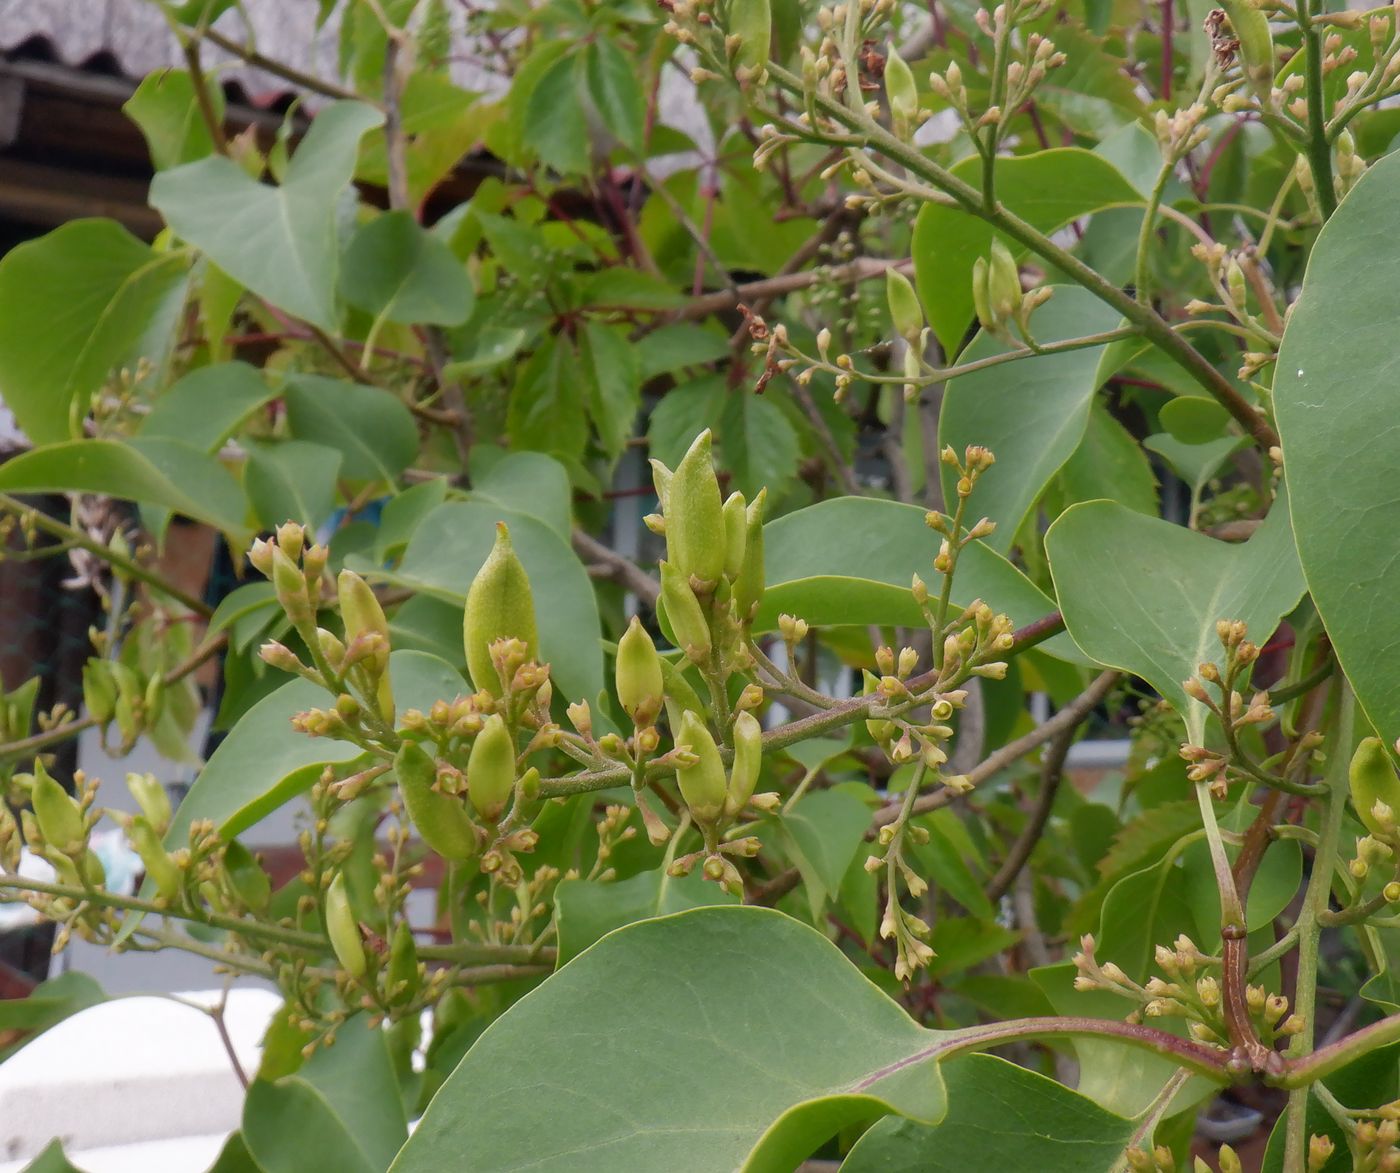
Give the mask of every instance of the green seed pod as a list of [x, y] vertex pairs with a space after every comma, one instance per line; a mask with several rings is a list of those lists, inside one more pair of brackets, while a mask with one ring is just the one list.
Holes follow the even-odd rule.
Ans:
[[724, 521], [726, 546], [725, 551], [724, 574], [732, 583], [742, 572], [747, 535], [747, 523], [746, 502], [742, 494], [736, 491], [724, 503], [722, 512]]
[[907, 277], [892, 267], [885, 270], [887, 300], [892, 323], [897, 333], [912, 345], [916, 345], [924, 324], [924, 317], [915, 289]]
[[477, 851], [477, 838], [471, 819], [461, 801], [434, 788], [436, 770], [434, 760], [415, 742], [405, 741], [395, 757], [395, 771], [408, 817], [427, 846], [444, 859], [459, 862], [472, 858]]
[[273, 546], [272, 551], [272, 579], [278, 601], [293, 624], [299, 629], [313, 621], [313, 615], [304, 574], [279, 546]]
[[750, 711], [743, 711], [735, 720], [732, 732], [734, 756], [729, 775], [726, 811], [731, 817], [737, 815], [744, 809], [755, 790], [761, 767], [762, 745], [762, 728], [756, 717]]
[[704, 582], [716, 582], [723, 574], [727, 549], [721, 496], [711, 454], [711, 432], [706, 428], [695, 440], [673, 473], [668, 492], [665, 513], [668, 560], [687, 578], [693, 577]]
[[765, 587], [763, 524], [766, 493], [764, 487], [746, 509], [746, 534], [743, 567], [733, 583], [733, 595], [740, 621], [745, 624], [752, 619], [763, 596]]
[[393, 1006], [402, 1006], [411, 1002], [418, 992], [421, 979], [414, 935], [406, 921], [398, 921], [390, 947], [385, 989], [386, 1000]]
[[[865, 725], [870, 736], [878, 745], [885, 746], [892, 740], [897, 732], [897, 728], [892, 721], [882, 719], [866, 720]], [[878, 691], [879, 681], [870, 671], [863, 671], [863, 695], [873, 695]]]
[[[1395, 835], [1396, 821], [1400, 821], [1400, 782], [1385, 746], [1378, 737], [1366, 737], [1359, 743], [1349, 766], [1349, 783], [1352, 802], [1359, 818], [1372, 833], [1386, 839]], [[1378, 804], [1390, 811], [1389, 817], [1377, 818], [1376, 808]], [[1380, 815], [1387, 816], [1383, 809]]]
[[1000, 324], [1009, 321], [1020, 309], [1023, 297], [1018, 268], [1011, 253], [999, 238], [994, 238], [991, 249], [987, 285], [988, 304], [994, 321]]
[[712, 646], [710, 629], [696, 597], [684, 575], [668, 562], [662, 561], [659, 565], [661, 576], [661, 600], [678, 646], [697, 662], [708, 656]]
[[978, 322], [982, 328], [989, 331], [995, 329], [997, 324], [992, 314], [988, 288], [989, 265], [985, 257], [978, 257], [974, 262], [972, 276], [972, 292], [975, 312]]
[[917, 114], [919, 106], [917, 83], [909, 66], [891, 44], [887, 54], [884, 75], [885, 86], [891, 112], [897, 121], [906, 123]]
[[770, 53], [772, 30], [771, 0], [732, 0], [729, 9], [728, 35], [738, 38], [734, 59], [736, 77], [742, 82], [761, 78], [766, 71]]
[[495, 822], [504, 810], [514, 788], [516, 780], [516, 748], [509, 730], [499, 714], [493, 714], [487, 720], [472, 745], [467, 766], [468, 795], [475, 809], [487, 820]]
[[635, 615], [619, 641], [615, 669], [616, 690], [623, 708], [638, 726], [652, 725], [659, 713], [665, 693], [661, 662], [652, 639]]
[[686, 745], [699, 759], [695, 766], [677, 769], [677, 779], [682, 796], [696, 822], [702, 825], [713, 824], [723, 813], [728, 792], [728, 785], [723, 764], [713, 738], [703, 721], [692, 712], [686, 711], [675, 738], [677, 745]]
[[158, 835], [164, 835], [171, 822], [172, 810], [169, 795], [162, 783], [151, 774], [128, 773], [125, 778], [128, 789], [143, 815]]
[[159, 835], [145, 818], [137, 816], [130, 819], [126, 827], [127, 838], [142, 860], [147, 878], [154, 884], [160, 896], [169, 901], [178, 901], [183, 885], [182, 873], [171, 856], [164, 848]]
[[355, 978], [363, 976], [367, 969], [367, 961], [359, 928], [348, 898], [343, 873], [335, 876], [326, 892], [324, 910], [326, 931], [337, 959], [342, 968]]
[[371, 587], [354, 571], [346, 569], [341, 571], [337, 581], [338, 595], [347, 645], [361, 635], [374, 634], [383, 638], [373, 655], [363, 662], [369, 664], [376, 673], [383, 673], [389, 665], [389, 626], [384, 612]]
[[1270, 94], [1275, 73], [1275, 53], [1268, 19], [1263, 11], [1248, 0], [1220, 0], [1220, 7], [1224, 9], [1239, 43], [1238, 54], [1242, 69], [1251, 89], [1258, 95], [1266, 98]]
[[[101, 726], [105, 726], [113, 719], [117, 697], [117, 683], [106, 661], [92, 657], [83, 667], [82, 676], [84, 702], [90, 716]], [[24, 735], [16, 732], [15, 737]]]
[[678, 728], [685, 712], [692, 712], [700, 716], [704, 716], [705, 708], [699, 696], [682, 673], [682, 666], [663, 660], [662, 667], [665, 684], [666, 707], [668, 719], [673, 730]]
[[490, 646], [499, 639], [514, 638], [526, 644], [528, 658], [534, 660], [538, 654], [535, 614], [528, 577], [512, 546], [507, 527], [499, 522], [493, 549], [473, 581], [468, 593], [464, 619], [464, 644], [470, 678], [477, 689], [501, 696], [504, 690], [491, 659]]
[[39, 829], [46, 843], [55, 850], [65, 855], [71, 855], [85, 848], [87, 837], [87, 828], [81, 807], [47, 771], [40, 760], [36, 759], [34, 765], [34, 777], [30, 798]]
[[10, 872], [17, 872], [24, 843], [19, 824], [6, 801], [0, 796], [0, 868]]
[[227, 844], [222, 858], [226, 884], [231, 894], [252, 911], [260, 912], [266, 909], [271, 899], [271, 880], [250, 850], [234, 839]]

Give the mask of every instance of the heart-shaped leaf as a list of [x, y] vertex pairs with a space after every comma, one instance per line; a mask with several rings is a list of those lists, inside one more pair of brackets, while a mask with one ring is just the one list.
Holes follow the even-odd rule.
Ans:
[[79, 415], [86, 413], [88, 399], [116, 369], [133, 368], [143, 358], [162, 364], [169, 350], [185, 295], [189, 263], [187, 251], [155, 251], [112, 220], [88, 219], [73, 221], [40, 238], [14, 247], [0, 261], [0, 377], [6, 405], [33, 443], [47, 444], [70, 438], [70, 409], [76, 404]]
[[1218, 619], [1243, 620], [1251, 638], [1262, 646], [1305, 590], [1285, 506], [1279, 502], [1247, 543], [1232, 545], [1103, 500], [1072, 506], [1052, 526], [1046, 536], [1046, 548], [1066, 627], [1084, 653], [1100, 664], [1128, 671], [1145, 679], [1186, 718], [1193, 741], [1198, 741], [1204, 722], [1205, 708], [1188, 700], [1182, 686], [1202, 661], [1218, 661], [1223, 653], [1215, 630]]
[[383, 121], [383, 114], [362, 102], [342, 101], [329, 104], [318, 113], [287, 167], [284, 181], [277, 188], [257, 182], [229, 157], [215, 156], [158, 173], [151, 185], [150, 200], [176, 234], [204, 252], [227, 274], [277, 307], [332, 333], [336, 328], [337, 244], [335, 218], [336, 199], [352, 179], [360, 138]]
[[874, 986], [821, 934], [775, 911], [753, 907], [710, 907], [641, 922], [610, 934], [521, 999], [482, 1035], [432, 1101], [421, 1123], [392, 1166], [393, 1173], [436, 1173], [468, 1163], [480, 1169], [570, 1173], [665, 1170], [669, 1173], [707, 1173], [736, 1170], [788, 1173], [818, 1145], [849, 1124], [892, 1111], [932, 1124], [942, 1117], [945, 1097], [936, 1060], [949, 1035], [920, 1027]]

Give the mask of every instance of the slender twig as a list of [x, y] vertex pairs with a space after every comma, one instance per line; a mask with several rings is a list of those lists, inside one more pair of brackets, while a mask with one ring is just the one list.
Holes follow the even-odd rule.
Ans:
[[649, 607], [654, 605], [660, 593], [658, 581], [624, 556], [611, 549], [581, 529], [575, 529], [572, 533], [572, 543], [576, 552], [588, 562], [601, 568], [606, 576], [636, 595]]
[[30, 518], [36, 528], [59, 538], [70, 547], [75, 546], [92, 553], [126, 576], [144, 583], [153, 589], [174, 599], [190, 610], [205, 618], [213, 614], [213, 609], [199, 599], [168, 582], [157, 573], [142, 565], [131, 557], [94, 538], [81, 529], [59, 520], [7, 494], [0, 493], [0, 508], [21, 517]]
[[[1227, 410], [1265, 450], [1278, 446], [1278, 436], [1270, 423], [1214, 365], [1150, 307], [1143, 305], [1071, 253], [1000, 204], [986, 205], [981, 191], [944, 168], [914, 146], [906, 143], [867, 115], [853, 111], [820, 92], [810, 96], [821, 113], [861, 135], [865, 143], [955, 199], [969, 213], [980, 218], [1023, 245], [1120, 313], [1226, 408]], [[781, 87], [798, 96], [806, 94], [802, 79], [775, 63], [770, 63], [769, 74]]]
[[994, 903], [1007, 892], [1029, 859], [1046, 826], [1063, 778], [1065, 762], [1077, 732], [1078, 724], [1066, 726], [1052, 738], [1042, 758], [1040, 788], [1035, 805], [1025, 827], [1012, 846], [1001, 866], [988, 884], [986, 891], [987, 898]]
[[212, 29], [204, 29], [202, 35], [203, 39], [240, 58], [249, 65], [280, 77], [298, 87], [336, 99], [356, 101], [370, 101], [361, 94], [263, 55], [249, 44], [243, 44]]

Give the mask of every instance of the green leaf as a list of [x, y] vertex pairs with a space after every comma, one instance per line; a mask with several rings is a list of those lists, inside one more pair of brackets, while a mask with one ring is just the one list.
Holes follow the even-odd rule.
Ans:
[[313, 375], [297, 375], [290, 378], [284, 392], [289, 429], [294, 438], [311, 441], [339, 450], [343, 456], [341, 475], [356, 481], [393, 481], [418, 454], [418, 432], [408, 408], [394, 394], [376, 387]]
[[[997, 193], [1005, 208], [1043, 232], [1051, 232], [1076, 219], [1111, 204], [1141, 204], [1141, 196], [1112, 164], [1100, 156], [1078, 148], [1057, 148], [1028, 155], [1002, 158], [997, 161]], [[922, 208], [916, 220], [912, 248], [918, 289], [931, 326], [948, 354], [956, 354], [973, 313], [971, 273], [975, 260], [989, 252], [994, 233], [990, 226], [962, 210], [929, 203]], [[980, 189], [982, 161], [973, 155], [952, 168], [954, 175]], [[1016, 257], [1027, 251], [1015, 241], [1003, 239]]]
[[[123, 111], [140, 129], [146, 141], [155, 169], [161, 170], [213, 155], [214, 145], [207, 124], [200, 110], [192, 80], [187, 71], [166, 69], [150, 72], [123, 106]], [[225, 102], [222, 87], [216, 84], [206, 84], [209, 103], [216, 119], [222, 122]]]
[[585, 396], [579, 394], [575, 367], [576, 354], [568, 342], [551, 336], [541, 343], [527, 362], [520, 367], [508, 405], [507, 422], [512, 446], [554, 453], [564, 457], [581, 456], [586, 445], [588, 431], [584, 408]]
[[707, 364], [724, 358], [728, 352], [727, 340], [718, 332], [692, 323], [675, 323], [660, 328], [642, 336], [634, 345], [638, 353], [642, 380], [646, 381], [660, 374], [675, 371], [685, 367]]
[[570, 540], [572, 531], [572, 488], [567, 470], [556, 460], [542, 453], [530, 452], [511, 453], [494, 462], [483, 472], [478, 472], [475, 459], [483, 448], [479, 445], [473, 452], [473, 480], [472, 499], [491, 503], [519, 513], [527, 514], [543, 522], [566, 542]]
[[[584, 305], [600, 309], [613, 308], [632, 310], [656, 310], [673, 309], [685, 304], [687, 298], [670, 283], [648, 273], [633, 269], [613, 266], [588, 275], [580, 288], [580, 296]], [[685, 329], [682, 325], [661, 328], [665, 330]], [[638, 348], [652, 335], [646, 335], [637, 344]]]
[[143, 437], [164, 437], [176, 439], [207, 452], [216, 452], [248, 416], [277, 396], [279, 391], [270, 387], [258, 370], [244, 362], [227, 362], [199, 368], [183, 376], [158, 398], [142, 424], [139, 434]]
[[418, 524], [436, 508], [445, 501], [449, 485], [446, 477], [436, 477], [407, 488], [385, 503], [375, 537], [374, 557], [381, 562], [396, 561], [401, 555]]
[[675, 467], [696, 436], [706, 428], [716, 426], [727, 403], [723, 376], [709, 375], [676, 387], [667, 392], [651, 413], [648, 428], [648, 449], [652, 458], [660, 460], [669, 467]]
[[1157, 944], [1169, 945], [1180, 933], [1195, 937], [1197, 924], [1188, 887], [1178, 854], [1173, 852], [1161, 861], [1123, 878], [1114, 885], [1104, 902], [1098, 936], [1098, 954], [1103, 960], [1116, 962], [1134, 981], [1145, 981], [1152, 969], [1154, 949]]
[[1164, 404], [1159, 413], [1160, 422], [1175, 440], [1188, 445], [1200, 445], [1220, 439], [1225, 432], [1230, 420], [1228, 412], [1214, 399], [1201, 396], [1180, 396]]
[[739, 900], [703, 877], [697, 868], [685, 877], [670, 877], [662, 867], [615, 882], [576, 879], [563, 881], [557, 888], [555, 912], [558, 935], [558, 965], [562, 966], [613, 930], [639, 921], [698, 907], [736, 904]]
[[638, 62], [621, 51], [614, 41], [600, 37], [587, 43], [583, 52], [584, 72], [588, 96], [606, 128], [620, 143], [634, 151], [641, 151], [646, 109], [646, 101], [638, 76]]
[[244, 470], [244, 489], [263, 529], [274, 529], [287, 520], [297, 521], [314, 532], [328, 519], [334, 509], [337, 477], [343, 460], [340, 452], [325, 445], [293, 440], [279, 443], [250, 443], [248, 460]]
[[228, 1137], [213, 1165], [205, 1173], [263, 1173], [249, 1152], [241, 1132], [235, 1132]]
[[1192, 489], [1193, 497], [1198, 497], [1209, 481], [1219, 473], [1225, 463], [1234, 452], [1249, 443], [1244, 437], [1224, 437], [1201, 444], [1186, 444], [1167, 433], [1159, 433], [1145, 438], [1143, 446], [1161, 456], [1176, 474]]
[[212, 525], [232, 535], [245, 532], [241, 493], [229, 474], [208, 454], [173, 440], [163, 438], [126, 442], [92, 439], [48, 445], [18, 455], [0, 465], [0, 493], [83, 492], [101, 494], [160, 507]]
[[161, 368], [169, 352], [184, 299], [189, 268], [189, 255], [180, 251], [157, 252], [112, 220], [85, 219], [72, 221], [38, 239], [19, 244], [0, 259], [0, 378], [6, 403], [33, 444], [47, 444], [70, 438], [73, 414], [86, 415], [89, 397], [118, 369], [134, 369], [143, 357]]
[[1284, 505], [1277, 504], [1248, 543], [1231, 545], [1108, 502], [1089, 502], [1069, 508], [1048, 530], [1045, 546], [1067, 630], [1085, 654], [1098, 663], [1128, 671], [1145, 679], [1186, 718], [1192, 741], [1199, 743], [1206, 710], [1195, 701], [1189, 704], [1182, 685], [1204, 660], [1219, 660], [1221, 651], [1215, 628], [1218, 619], [1243, 620], [1252, 639], [1262, 646], [1302, 595], [1304, 586]]
[[337, 1029], [335, 1047], [321, 1047], [294, 1073], [272, 1082], [259, 1078], [250, 1085], [243, 1112], [242, 1137], [261, 1173], [382, 1173], [408, 1136], [407, 1123], [385, 1032], [365, 1025], [365, 1016], [358, 1016]]
[[640, 403], [640, 374], [636, 352], [629, 340], [625, 329], [591, 320], [585, 323], [579, 342], [579, 357], [589, 402], [589, 410], [604, 451], [614, 460], [620, 455], [633, 435], [635, 422]]
[[1158, 508], [1156, 481], [1150, 465], [1137, 441], [1108, 411], [1102, 403], [1096, 402], [1091, 409], [1087, 428], [1078, 448], [1061, 469], [1058, 478], [1058, 490], [1063, 496], [1066, 505], [1081, 501], [1108, 499], [1115, 500], [1134, 511], [1156, 517]]
[[388, 211], [359, 228], [345, 250], [340, 277], [340, 292], [346, 302], [382, 320], [404, 324], [430, 323], [445, 326], [458, 326], [470, 317], [474, 303], [474, 288], [466, 270], [443, 241], [425, 231], [407, 211]]
[[380, 112], [362, 102], [342, 101], [328, 104], [316, 116], [288, 166], [283, 183], [278, 188], [259, 183], [228, 157], [216, 156], [158, 173], [151, 186], [150, 200], [176, 234], [206, 253], [224, 272], [276, 306], [332, 333], [336, 328], [337, 243], [335, 221], [335, 203], [352, 178], [361, 137], [384, 120]]
[[481, 1036], [429, 1105], [426, 1115], [392, 1166], [393, 1173], [439, 1173], [471, 1154], [472, 1166], [500, 1173], [528, 1169], [541, 1173], [663, 1169], [670, 1173], [728, 1170], [786, 1173], [841, 1128], [889, 1111], [934, 1123], [944, 1114], [943, 1086], [936, 1062], [945, 1033], [923, 1029], [872, 984], [821, 934], [772, 910], [740, 907], [698, 909], [632, 925], [612, 933], [516, 1003]]
[[722, 465], [732, 473], [733, 486], [751, 500], [766, 485], [778, 490], [796, 471], [800, 448], [797, 433], [779, 407], [770, 398], [740, 390], [726, 396], [719, 423], [720, 456]]
[[[293, 679], [253, 706], [239, 721], [211, 757], [178, 808], [165, 841], [170, 849], [187, 846], [189, 824], [196, 819], [209, 818], [224, 838], [234, 837], [311, 786], [327, 763], [348, 762], [363, 752], [351, 742], [309, 737], [292, 729], [291, 720], [298, 712], [331, 704], [329, 694], [309, 681]], [[426, 712], [437, 699], [451, 700], [469, 690], [461, 675], [442, 659], [420, 651], [400, 651], [391, 654], [391, 678], [398, 709], [418, 708]]]
[[1395, 329], [1400, 301], [1393, 274], [1395, 256], [1400, 255], [1400, 211], [1394, 200], [1400, 157], [1393, 153], [1373, 165], [1322, 230], [1311, 254], [1300, 297], [1293, 307], [1276, 367], [1273, 398], [1283, 445], [1291, 513], [1306, 581], [1342, 667], [1365, 713], [1386, 742], [1400, 734], [1400, 691], [1395, 686], [1394, 666], [1400, 653], [1400, 611], [1392, 604], [1400, 587], [1400, 566], [1393, 556], [1400, 543], [1400, 516], [1393, 507], [1400, 448], [1392, 407], [1395, 365], [1400, 348]]
[[952, 1062], [945, 1068], [948, 1102], [947, 1116], [935, 1127], [893, 1118], [882, 1120], [864, 1134], [841, 1165], [841, 1173], [964, 1173], [976, 1169], [1034, 1169], [1038, 1173], [1113, 1173], [1135, 1128], [1135, 1122], [1114, 1114], [1048, 1078], [993, 1056], [971, 1055]]
[[[755, 624], [758, 631], [775, 629], [778, 614], [787, 612], [817, 624], [897, 624], [916, 627], [924, 622], [911, 590], [912, 575], [917, 572], [931, 584], [934, 580], [931, 565], [939, 539], [926, 525], [924, 509], [886, 500], [847, 497], [832, 499], [786, 515], [765, 526], [765, 556], [769, 584]], [[1055, 604], [1005, 559], [978, 542], [962, 551], [954, 583], [954, 602], [963, 607], [979, 597], [1021, 627], [1055, 610]], [[1081, 659], [1068, 638], [1059, 635], [1041, 646], [1055, 656]]]
[[[521, 130], [524, 145], [546, 165], [564, 174], [581, 174], [588, 170], [590, 138], [582, 104], [582, 81], [579, 58], [570, 54], [559, 57], [550, 64], [527, 91]], [[517, 75], [514, 89], [520, 87], [523, 78]]]
[[848, 790], [835, 788], [808, 794], [776, 819], [785, 850], [801, 873], [813, 918], [819, 918], [827, 903], [836, 898], [845, 875], [863, 844], [865, 833], [870, 827], [871, 812], [868, 805]]
[[83, 1173], [66, 1158], [61, 1140], [56, 1139], [51, 1141], [35, 1159], [24, 1167], [21, 1173]]
[[[1106, 345], [1058, 354], [1030, 358], [956, 378], [947, 385], [939, 418], [939, 443], [961, 454], [968, 445], [982, 445], [992, 450], [997, 462], [980, 478], [972, 504], [974, 514], [989, 517], [998, 527], [986, 542], [1003, 554], [1011, 549], [1022, 523], [1051, 478], [1074, 453], [1084, 437], [1095, 393], [1106, 375], [1102, 365]], [[1035, 313], [1032, 324], [1037, 342], [1046, 343], [1110, 331], [1119, 324], [1119, 315], [1087, 291], [1076, 287], [1057, 287], [1055, 296]], [[1005, 352], [1010, 348], [983, 331], [960, 358], [969, 361]], [[945, 500], [956, 500], [956, 470], [941, 464]]]
[[553, 679], [559, 690], [571, 698], [595, 698], [603, 687], [602, 633], [594, 591], [583, 566], [568, 544], [550, 526], [532, 516], [492, 504], [473, 502], [447, 502], [424, 519], [416, 529], [397, 572], [356, 564], [365, 576], [419, 589], [464, 608], [467, 590], [494, 543], [496, 521], [508, 523], [512, 542], [529, 576], [536, 613], [542, 659], [552, 665]]
[[21, 1032], [19, 1037], [8, 1046], [0, 1047], [0, 1060], [6, 1059], [43, 1032], [82, 1010], [106, 1001], [108, 995], [93, 978], [77, 971], [69, 971], [40, 983], [25, 998], [0, 1000], [0, 1039], [14, 1032]]

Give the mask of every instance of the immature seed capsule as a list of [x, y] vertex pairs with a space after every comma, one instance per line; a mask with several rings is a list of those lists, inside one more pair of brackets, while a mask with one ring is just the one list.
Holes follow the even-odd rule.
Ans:
[[756, 717], [750, 711], [744, 711], [735, 719], [732, 732], [734, 756], [729, 775], [726, 811], [731, 817], [741, 813], [753, 794], [760, 774], [762, 751], [762, 728]]
[[663, 561], [659, 564], [661, 579], [661, 600], [678, 646], [693, 660], [698, 662], [708, 656], [712, 645], [710, 629], [696, 597], [684, 575], [669, 562]]
[[419, 963], [413, 933], [406, 921], [400, 920], [397, 925], [391, 942], [385, 988], [386, 998], [392, 1006], [401, 1006], [410, 1003], [418, 991], [420, 983]]
[[159, 895], [168, 901], [178, 900], [182, 885], [182, 873], [161, 842], [160, 837], [145, 818], [137, 816], [130, 819], [125, 829], [128, 840], [142, 860], [146, 875], [155, 886]]
[[417, 743], [405, 741], [395, 758], [395, 771], [408, 817], [427, 846], [444, 859], [460, 862], [471, 858], [476, 853], [477, 841], [474, 827], [461, 801], [434, 788], [436, 770], [434, 761]]
[[[1396, 812], [1400, 812], [1400, 782], [1383, 743], [1377, 737], [1366, 737], [1358, 745], [1349, 767], [1349, 782], [1352, 801], [1359, 818], [1373, 834], [1386, 838], [1394, 835]], [[1384, 817], [1389, 811], [1389, 817], [1378, 818], [1376, 808], [1379, 803], [1383, 808], [1380, 814]]]
[[668, 560], [687, 578], [693, 577], [704, 582], [717, 582], [723, 573], [727, 546], [721, 496], [711, 454], [712, 436], [707, 428], [694, 441], [672, 474], [666, 494], [665, 518]]
[[897, 120], [906, 122], [914, 117], [918, 110], [919, 104], [917, 86], [912, 70], [891, 44], [887, 54], [884, 75], [885, 86], [891, 112]]
[[383, 610], [371, 587], [354, 571], [347, 569], [341, 571], [337, 581], [338, 595], [341, 614], [344, 623], [347, 645], [361, 635], [373, 633], [382, 637], [382, 643], [371, 658], [373, 669], [381, 672], [388, 667], [389, 651], [389, 626]]
[[885, 270], [887, 300], [892, 322], [897, 333], [912, 345], [916, 344], [924, 323], [923, 312], [913, 285], [905, 276], [892, 267]]
[[76, 853], [86, 845], [87, 831], [81, 806], [47, 771], [37, 758], [34, 764], [34, 779], [30, 797], [38, 827], [47, 844], [64, 855]]
[[293, 624], [299, 629], [311, 623], [314, 618], [304, 574], [279, 546], [274, 546], [271, 551], [272, 561], [272, 580], [278, 601]]
[[760, 491], [746, 509], [746, 531], [743, 566], [733, 582], [733, 597], [740, 621], [745, 624], [752, 619], [764, 594], [765, 580], [763, 522], [766, 499], [766, 487]]
[[359, 928], [348, 898], [343, 874], [336, 874], [325, 895], [325, 914], [326, 930], [336, 957], [341, 967], [353, 977], [361, 977], [366, 972], [367, 963]]
[[992, 243], [987, 281], [988, 306], [995, 322], [1004, 323], [1011, 319], [1021, 308], [1023, 297], [1018, 268], [1010, 252], [998, 237]]
[[265, 910], [271, 900], [271, 881], [267, 874], [249, 849], [235, 840], [229, 842], [224, 850], [223, 863], [226, 882], [231, 894], [252, 911], [259, 912]]
[[464, 645], [470, 678], [477, 689], [501, 696], [504, 690], [491, 658], [490, 647], [496, 641], [509, 638], [521, 640], [527, 648], [527, 658], [533, 660], [538, 655], [535, 615], [528, 577], [512, 546], [507, 527], [499, 522], [493, 549], [473, 581], [468, 593], [464, 619]]
[[140, 774], [132, 772], [126, 775], [127, 787], [145, 818], [158, 835], [163, 835], [169, 827], [172, 815], [172, 809], [168, 793], [163, 784], [150, 773]]
[[488, 719], [472, 744], [467, 767], [468, 795], [473, 805], [483, 818], [493, 822], [501, 815], [514, 788], [516, 779], [516, 753], [513, 738], [500, 714], [493, 714]]
[[714, 740], [704, 722], [692, 712], [686, 711], [676, 734], [676, 744], [688, 746], [697, 759], [694, 765], [677, 769], [677, 778], [682, 796], [695, 820], [702, 825], [712, 824], [724, 811], [728, 788], [724, 767]]
[[648, 726], [654, 722], [663, 703], [665, 690], [661, 662], [653, 641], [635, 615], [619, 641], [615, 669], [615, 680], [618, 696], [623, 708], [638, 726]]
[[[117, 684], [107, 662], [101, 659], [93, 658], [86, 663], [82, 671], [82, 680], [85, 705], [90, 716], [101, 726], [106, 726], [113, 718], [117, 696]], [[16, 731], [13, 735], [18, 738], [25, 735]]]
[[723, 515], [725, 534], [724, 576], [732, 582], [738, 577], [742, 570], [747, 536], [747, 516], [745, 499], [742, 494], [736, 491], [724, 502]]
[[988, 289], [989, 267], [986, 257], [978, 257], [974, 262], [972, 276], [972, 292], [975, 314], [979, 325], [984, 329], [990, 331], [997, 328], [997, 323], [992, 313]]

